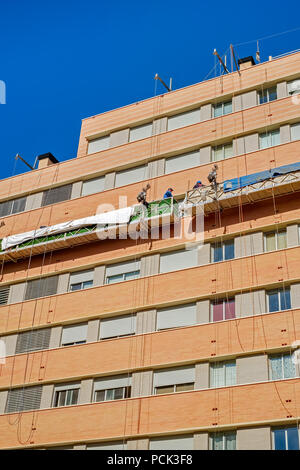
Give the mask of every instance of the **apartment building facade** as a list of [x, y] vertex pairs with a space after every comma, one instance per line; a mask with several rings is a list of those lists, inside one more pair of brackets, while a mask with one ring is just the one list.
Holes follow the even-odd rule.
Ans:
[[[300, 366], [294, 353], [300, 338], [300, 198], [291, 185], [290, 191], [205, 215], [202, 246], [188, 246], [188, 236], [169, 237], [109, 239], [87, 238], [78, 242], [79, 231], [47, 245], [49, 240], [40, 240], [39, 248], [18, 246], [1, 257], [0, 314], [0, 340], [5, 344], [6, 356], [0, 365], [0, 449], [200, 449], [299, 449]], [[1, 238], [94, 215], [97, 211], [112, 210], [136, 204], [136, 196], [146, 182], [150, 182], [148, 201], [160, 200], [168, 187], [174, 188], [174, 198], [180, 202], [198, 179], [205, 184], [213, 163], [218, 163], [218, 182], [263, 171], [300, 161], [300, 52], [255, 65], [249, 60], [241, 63], [241, 70], [83, 120], [77, 158], [60, 163], [50, 154], [40, 156], [38, 169], [0, 181]]]

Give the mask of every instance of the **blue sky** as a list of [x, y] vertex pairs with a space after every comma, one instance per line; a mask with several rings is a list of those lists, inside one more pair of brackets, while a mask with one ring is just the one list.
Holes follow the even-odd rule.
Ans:
[[[213, 48], [221, 54], [225, 53], [231, 43], [235, 45], [300, 27], [300, 5], [295, 2], [285, 6], [276, 1], [228, 2], [207, 2], [192, 0], [151, 0], [105, 1], [101, 0], [67, 1], [0, 0], [0, 79], [6, 83], [6, 105], [0, 104], [0, 133], [1, 179], [27, 171], [27, 167], [20, 161], [15, 165], [14, 156], [18, 153], [30, 163], [34, 162], [36, 155], [50, 151], [60, 161], [76, 157], [81, 122], [83, 118], [153, 96], [155, 91], [154, 75], [158, 72], [166, 81], [173, 76], [173, 88], [180, 88], [203, 80], [214, 66]], [[300, 30], [260, 41], [261, 59], [265, 60], [271, 55], [277, 55], [300, 48]], [[238, 56], [255, 55], [256, 42], [235, 47]], [[158, 84], [157, 94], [164, 93], [163, 88]]]

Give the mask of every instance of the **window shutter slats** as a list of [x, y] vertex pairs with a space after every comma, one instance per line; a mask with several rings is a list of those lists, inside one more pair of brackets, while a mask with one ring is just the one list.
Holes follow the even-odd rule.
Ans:
[[0, 288], [0, 305], [5, 305], [9, 302], [8, 301], [10, 290], [10, 286], [5, 286], [7, 287]]
[[16, 348], [16, 354], [18, 354], [31, 351], [47, 349], [49, 348], [51, 328], [46, 328], [44, 329], [36, 330], [20, 333], [18, 336]]
[[89, 270], [87, 271], [83, 271], [72, 273], [70, 275], [70, 285], [77, 283], [80, 283], [89, 281], [93, 281], [94, 274], [94, 270]]
[[141, 166], [117, 172], [116, 175], [115, 187], [118, 187], [130, 184], [144, 180], [146, 177], [146, 167], [147, 166], [143, 165]]
[[187, 435], [185, 436], [175, 436], [171, 438], [159, 438], [150, 440], [150, 450], [194, 450], [194, 439], [193, 435]]
[[42, 391], [42, 386], [34, 386], [36, 387], [31, 387], [9, 390], [7, 400], [5, 412], [8, 413], [12, 413], [29, 410], [39, 409], [40, 407]]
[[197, 248], [192, 250], [179, 250], [175, 252], [165, 253], [166, 254], [161, 254], [160, 259], [160, 273], [164, 273], [177, 270], [188, 268], [192, 267], [197, 265]]
[[13, 201], [14, 200], [9, 200], [11, 201], [6, 201], [0, 204], [0, 217], [3, 217], [10, 214], [11, 212]]
[[58, 276], [51, 276], [51, 277], [34, 280], [28, 282], [25, 296], [25, 300], [35, 299], [36, 298], [43, 297], [56, 294], [57, 290], [58, 280]]
[[55, 188], [53, 188], [43, 192], [42, 205], [43, 206], [60, 202], [71, 199], [72, 185], [71, 183], [67, 185], [62, 186]]

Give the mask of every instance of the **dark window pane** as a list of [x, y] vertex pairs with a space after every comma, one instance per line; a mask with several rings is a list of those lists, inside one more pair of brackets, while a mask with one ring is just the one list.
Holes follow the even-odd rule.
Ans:
[[70, 199], [71, 195], [72, 188], [72, 184], [68, 184], [70, 185], [66, 185], [44, 191], [42, 201], [42, 206], [44, 206], [64, 201]]
[[223, 301], [221, 301], [213, 304], [213, 322], [218, 321], [224, 320], [223, 319]]
[[75, 389], [70, 391], [72, 392], [71, 403], [69, 404], [75, 405], [73, 404], [77, 404], [78, 399], [79, 389]]
[[66, 391], [61, 391], [57, 393], [58, 397], [58, 404], [55, 406], [63, 406], [65, 405], [66, 397]]
[[231, 240], [224, 243], [224, 251], [225, 257], [224, 255], [225, 260], [232, 259], [234, 258], [234, 240]]
[[259, 92], [259, 100], [260, 104], [266, 103], [267, 101], [267, 92], [265, 91], [261, 92]]
[[278, 429], [274, 431], [274, 438], [275, 450], [286, 450], [285, 437], [285, 430], [283, 429]]
[[122, 387], [114, 389], [114, 398], [115, 400], [120, 399], [122, 399], [124, 394], [124, 389], [125, 388]]
[[280, 296], [281, 310], [283, 310], [290, 309], [291, 307], [290, 290], [291, 289], [283, 289], [281, 290], [280, 291]]
[[10, 214], [12, 209], [13, 201], [14, 200], [9, 200], [11, 201], [7, 201], [0, 204], [0, 217], [3, 217]]
[[74, 291], [81, 290], [82, 286], [82, 284], [80, 283], [75, 283], [77, 284], [72, 284], [70, 287], [70, 291]]
[[88, 288], [93, 286], [93, 281], [91, 280], [92, 281], [87, 281], [83, 282], [83, 286], [82, 287], [83, 289]]
[[213, 250], [214, 256], [214, 262], [218, 262], [223, 260], [222, 244], [215, 244], [214, 247], [214, 252]]
[[22, 197], [24, 198], [19, 198], [13, 201], [12, 212], [12, 213], [16, 213], [23, 212], [25, 210], [26, 198], [27, 197]]
[[269, 312], [272, 312], [279, 311], [279, 301], [278, 292], [276, 291], [272, 292], [270, 292], [268, 293], [269, 305]]
[[298, 429], [295, 427], [291, 427], [293, 428], [287, 428], [287, 436], [288, 446], [288, 450], [299, 450], [299, 444]]
[[114, 398], [114, 389], [109, 389], [107, 390], [106, 391], [106, 395], [105, 400], [113, 400]]
[[97, 391], [95, 395], [95, 401], [98, 402], [104, 401], [105, 397], [105, 390], [100, 390], [102, 391]]
[[235, 318], [235, 300], [233, 299], [229, 299], [229, 300], [225, 302], [225, 319], [230, 319]]
[[277, 99], [277, 91], [276, 87], [272, 87], [274, 88], [270, 88], [269, 91], [269, 101], [272, 101]]

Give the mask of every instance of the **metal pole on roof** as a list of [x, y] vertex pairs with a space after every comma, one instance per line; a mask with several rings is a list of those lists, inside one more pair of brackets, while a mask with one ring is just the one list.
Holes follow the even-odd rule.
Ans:
[[233, 46], [234, 45], [230, 44], [231, 53], [235, 63], [236, 68], [240, 76], [240, 71], [237, 63], [234, 51]]
[[158, 74], [156, 74], [154, 78], [155, 80], [159, 80], [162, 84], [167, 90], [169, 92], [171, 91], [172, 79], [170, 81], [170, 87], [168, 87], [164, 81], [160, 78]]
[[225, 73], [229, 73], [229, 71], [224, 63], [222, 59], [218, 53], [216, 49], [215, 48], [213, 54], [217, 57], [225, 72]]

